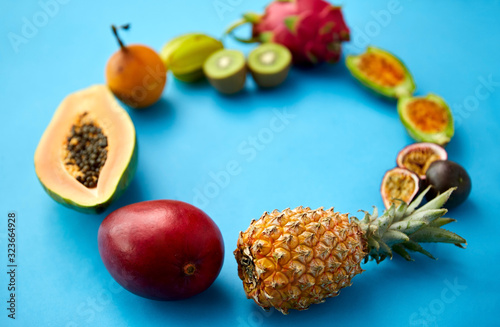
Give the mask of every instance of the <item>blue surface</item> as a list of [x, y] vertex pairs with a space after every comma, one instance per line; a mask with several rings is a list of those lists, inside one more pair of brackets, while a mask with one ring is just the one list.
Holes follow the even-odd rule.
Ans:
[[[6, 318], [7, 274], [0, 273], [0, 326], [274, 326], [284, 324], [291, 326], [390, 326], [495, 326], [500, 302], [498, 233], [500, 138], [500, 38], [500, 1], [409, 1], [344, 1], [345, 17], [353, 32], [353, 42], [345, 48], [347, 53], [359, 53], [368, 42], [387, 49], [402, 57], [414, 75], [420, 96], [432, 91], [444, 97], [453, 109], [457, 120], [456, 135], [448, 146], [450, 159], [463, 165], [470, 174], [474, 185], [469, 201], [447, 214], [459, 221], [448, 227], [466, 238], [470, 246], [465, 250], [449, 245], [426, 246], [440, 259], [436, 262], [417, 254], [413, 263], [401, 259], [364, 265], [365, 272], [355, 278], [353, 286], [342, 291], [340, 296], [305, 311], [284, 316], [274, 311], [266, 313], [245, 297], [232, 254], [239, 232], [265, 211], [301, 205], [334, 207], [340, 211], [356, 214], [358, 209], [370, 210], [372, 205], [382, 206], [378, 188], [384, 172], [394, 166], [397, 152], [411, 141], [400, 123], [393, 103], [377, 98], [358, 85], [349, 75], [343, 63], [306, 70], [293, 69], [286, 83], [276, 90], [258, 91], [250, 80], [246, 91], [234, 97], [219, 96], [206, 82], [188, 86], [170, 77], [161, 102], [145, 111], [129, 111], [136, 127], [140, 148], [138, 172], [129, 189], [108, 211], [98, 217], [80, 214], [55, 203], [44, 192], [33, 171], [33, 153], [59, 102], [69, 93], [104, 81], [104, 69], [107, 59], [117, 48], [108, 25], [132, 22], [132, 29], [122, 36], [127, 43], [145, 43], [159, 50], [168, 39], [193, 30], [218, 35], [245, 10], [261, 11], [266, 1], [74, 1], [63, 3], [45, 23], [39, 14], [43, 8], [37, 1], [0, 1], [0, 88], [2, 131], [0, 161], [1, 222], [0, 231], [0, 272], [6, 269], [6, 214], [12, 210], [18, 212], [17, 239], [17, 321]], [[96, 237], [100, 222], [114, 209], [133, 202], [162, 198], [176, 199], [197, 204], [213, 218], [223, 232], [226, 248], [225, 264], [214, 286], [199, 296], [181, 302], [155, 302], [135, 296], [115, 284], [99, 258]], [[32, 20], [35, 15], [41, 26], [17, 46], [17, 53], [9, 40], [9, 32], [22, 36], [23, 19]], [[212, 175], [223, 171], [234, 160], [241, 169], [227, 184], [214, 190]], [[286, 109], [290, 116], [283, 129], [268, 131], [277, 114]], [[482, 82], [490, 78], [497, 83], [476, 93]], [[228, 42], [227, 46], [248, 51], [251, 47]], [[218, 13], [213, 5], [226, 3], [226, 11]], [[256, 137], [264, 140], [254, 149], [249, 142]], [[195, 198], [196, 191], [205, 192], [208, 201]], [[379, 11], [394, 12], [384, 16]]]

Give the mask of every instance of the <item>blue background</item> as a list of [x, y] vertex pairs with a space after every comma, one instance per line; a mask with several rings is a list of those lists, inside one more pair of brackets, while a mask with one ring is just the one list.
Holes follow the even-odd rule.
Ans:
[[[140, 149], [138, 172], [128, 191], [101, 216], [88, 216], [60, 206], [46, 195], [33, 172], [33, 153], [58, 104], [67, 94], [103, 81], [106, 59], [118, 48], [108, 25], [132, 22], [132, 29], [122, 35], [126, 43], [144, 43], [158, 50], [172, 37], [196, 30], [217, 36], [244, 11], [262, 11], [266, 1], [247, 0], [195, 1], [67, 1], [15, 51], [9, 39], [10, 32], [22, 36], [23, 18], [30, 21], [44, 9], [37, 1], [0, 1], [0, 95], [1, 101], [0, 204], [0, 262], [4, 271], [6, 263], [6, 214], [13, 209], [18, 215], [18, 269], [17, 318], [14, 323], [6, 317], [7, 275], [0, 272], [0, 325], [25, 326], [245, 326], [308, 325], [325, 326], [433, 326], [496, 325], [499, 302], [499, 192], [500, 61], [500, 1], [487, 1], [343, 1], [345, 16], [354, 40], [345, 48], [345, 53], [360, 53], [368, 43], [390, 50], [402, 58], [413, 73], [420, 96], [432, 91], [445, 98], [456, 114], [456, 135], [447, 148], [450, 159], [463, 165], [470, 173], [474, 188], [468, 201], [447, 215], [459, 221], [448, 227], [466, 238], [470, 246], [465, 250], [449, 245], [426, 245], [440, 260], [433, 261], [416, 253], [414, 263], [400, 259], [364, 265], [365, 272], [354, 279], [354, 286], [344, 289], [339, 297], [285, 317], [274, 311], [266, 313], [245, 297], [232, 254], [239, 232], [265, 211], [301, 205], [335, 207], [338, 211], [356, 214], [358, 209], [371, 210], [371, 205], [383, 206], [378, 190], [383, 173], [394, 166], [397, 152], [411, 141], [398, 119], [395, 103], [373, 96], [351, 78], [343, 63], [306, 70], [294, 68], [285, 84], [276, 90], [259, 91], [249, 78], [246, 91], [232, 97], [221, 96], [205, 82], [189, 86], [170, 76], [161, 102], [143, 112], [128, 109], [136, 127]], [[191, 299], [178, 302], [157, 302], [137, 297], [115, 284], [99, 258], [96, 237], [99, 224], [112, 210], [134, 202], [161, 198], [176, 199], [200, 205], [221, 228], [226, 248], [225, 262], [219, 277], [209, 290]], [[212, 175], [226, 170], [227, 163], [237, 161], [241, 171], [222, 187], [213, 188]], [[286, 109], [292, 117], [283, 130], [266, 134], [277, 112]], [[260, 136], [264, 141], [253, 157], [247, 154], [249, 138]], [[498, 83], [487, 92], [476, 94], [477, 87], [490, 78]], [[252, 48], [228, 41], [226, 45], [247, 52]], [[195, 201], [197, 190], [208, 196], [208, 201]], [[218, 12], [213, 5], [226, 4], [225, 10]]]

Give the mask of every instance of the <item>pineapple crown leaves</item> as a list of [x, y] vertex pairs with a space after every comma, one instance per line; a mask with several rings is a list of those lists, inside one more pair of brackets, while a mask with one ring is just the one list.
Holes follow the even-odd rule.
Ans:
[[407, 251], [419, 252], [433, 259], [432, 254], [425, 250], [419, 243], [432, 242], [451, 243], [463, 248], [466, 244], [466, 240], [460, 236], [441, 227], [456, 220], [443, 217], [448, 211], [442, 207], [456, 188], [449, 189], [424, 205], [418, 208], [430, 187], [428, 187], [412, 202], [408, 204], [400, 200], [397, 206], [393, 203], [391, 207], [384, 211], [382, 215], [378, 217], [378, 210], [375, 206], [372, 214], [363, 210], [365, 214], [364, 219], [351, 218], [359, 224], [365, 235], [368, 245], [368, 253], [364, 262], [374, 259], [378, 263], [388, 257], [392, 258], [394, 252], [400, 255], [407, 260], [413, 260]]

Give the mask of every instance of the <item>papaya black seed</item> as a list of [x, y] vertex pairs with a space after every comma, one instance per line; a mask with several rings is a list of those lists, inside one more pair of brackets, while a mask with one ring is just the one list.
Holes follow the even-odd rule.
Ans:
[[89, 188], [96, 187], [101, 169], [107, 158], [107, 149], [108, 143], [107, 138], [103, 133], [102, 128], [98, 127], [94, 122], [80, 123], [87, 114], [83, 113], [80, 117], [78, 122], [71, 127], [69, 136], [66, 138], [68, 155], [64, 164], [76, 166], [83, 175], [76, 176], [76, 180]]

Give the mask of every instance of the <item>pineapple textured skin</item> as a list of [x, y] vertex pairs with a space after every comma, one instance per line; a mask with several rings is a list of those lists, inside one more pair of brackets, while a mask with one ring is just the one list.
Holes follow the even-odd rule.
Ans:
[[324, 302], [326, 298], [337, 296], [342, 288], [350, 286], [352, 278], [363, 271], [360, 264], [368, 252], [364, 233], [357, 223], [349, 221], [348, 215], [321, 208], [314, 210], [308, 208], [298, 207], [292, 210], [288, 209], [281, 212], [276, 210], [270, 213], [264, 213], [260, 219], [254, 220], [246, 231], [240, 234], [234, 254], [238, 263], [238, 273], [243, 282], [244, 289], [248, 298], [252, 298], [257, 304], [267, 310], [273, 307], [285, 314], [291, 309], [306, 310], [311, 304]]
[[286, 209], [282, 212], [276, 210], [271, 213], [266, 213], [258, 220], [253, 220], [249, 228], [240, 234], [234, 254], [238, 264], [238, 273], [247, 296], [266, 310], [273, 307], [285, 314], [291, 309], [302, 310], [307, 309], [311, 304], [324, 302], [326, 298], [336, 296], [342, 288], [351, 285], [352, 278], [363, 271], [360, 266], [361, 261], [375, 260], [379, 263], [393, 256], [393, 251], [409, 261], [413, 260], [408, 252], [418, 252], [434, 259], [433, 255], [419, 244], [429, 242], [454, 244], [464, 249], [467, 243], [464, 238], [441, 227], [456, 220], [443, 217], [448, 211], [443, 207], [455, 188], [452, 188], [419, 207], [426, 193], [431, 189], [429, 185], [410, 205], [398, 199], [399, 205], [392, 204], [380, 217], [375, 206], [373, 213], [365, 212], [363, 220], [330, 210], [298, 207], [292, 210]]

